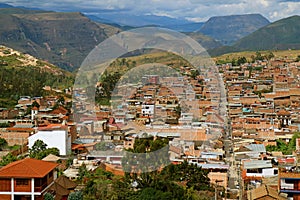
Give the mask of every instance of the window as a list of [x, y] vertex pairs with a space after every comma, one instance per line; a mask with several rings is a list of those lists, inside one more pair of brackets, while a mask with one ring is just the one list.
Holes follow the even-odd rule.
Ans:
[[19, 186], [29, 185], [29, 180], [27, 179], [17, 179], [16, 181], [16, 185]]

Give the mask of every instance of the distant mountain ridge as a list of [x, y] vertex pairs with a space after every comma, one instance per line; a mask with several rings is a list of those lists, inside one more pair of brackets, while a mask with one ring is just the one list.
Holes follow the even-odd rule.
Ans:
[[83, 60], [93, 48], [112, 34], [113, 34], [121, 30], [112, 26], [93, 22], [82, 14], [80, 13], [62, 13], [30, 10], [14, 8], [0, 9], [0, 43], [18, 50], [49, 61], [65, 69], [72, 71], [78, 68]]
[[272, 23], [266, 26], [243, 38], [234, 44], [234, 48], [241, 50], [272, 50], [276, 49], [280, 50], [291, 49], [300, 49], [300, 16], [292, 16]]
[[270, 23], [266, 18], [259, 14], [247, 14], [243, 15], [239, 15], [221, 16], [211, 17], [198, 31], [204, 34], [211, 37], [225, 45], [231, 45], [236, 41], [249, 34]]
[[230, 46], [225, 46], [216, 48], [209, 51], [210, 55], [214, 56], [232, 52], [247, 51], [273, 50], [281, 50], [296, 49], [300, 49], [300, 16], [296, 15], [276, 21], [268, 25], [261, 28], [249, 35], [237, 41], [234, 45]]

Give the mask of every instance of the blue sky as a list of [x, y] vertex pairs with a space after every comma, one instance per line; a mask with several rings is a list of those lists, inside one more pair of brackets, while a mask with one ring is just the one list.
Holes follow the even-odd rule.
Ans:
[[239, 14], [260, 13], [271, 21], [273, 21], [293, 15], [300, 15], [300, 0], [83, 0], [53, 0], [49, 1], [43, 0], [0, 0], [0, 2], [18, 6], [35, 7], [47, 10], [64, 11], [80, 11], [86, 13], [95, 13], [99, 11], [104, 12], [119, 12], [138, 15], [143, 14], [153, 14], [163, 16], [167, 16], [175, 18], [183, 18], [192, 21], [204, 21], [213, 16]]

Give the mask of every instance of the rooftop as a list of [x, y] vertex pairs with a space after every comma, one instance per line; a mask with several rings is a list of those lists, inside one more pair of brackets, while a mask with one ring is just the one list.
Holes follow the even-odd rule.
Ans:
[[30, 158], [26, 158], [21, 160], [11, 163], [4, 167], [0, 169], [0, 177], [19, 178], [42, 178], [50, 172], [57, 167], [57, 164], [40, 160], [38, 160]]

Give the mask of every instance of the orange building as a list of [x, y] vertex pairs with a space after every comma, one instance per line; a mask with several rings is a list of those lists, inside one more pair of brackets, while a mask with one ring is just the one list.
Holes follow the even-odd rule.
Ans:
[[14, 162], [0, 169], [0, 200], [42, 200], [44, 195], [54, 183], [55, 177], [56, 177], [55, 170], [58, 164], [29, 158], [25, 158], [25, 159]]

